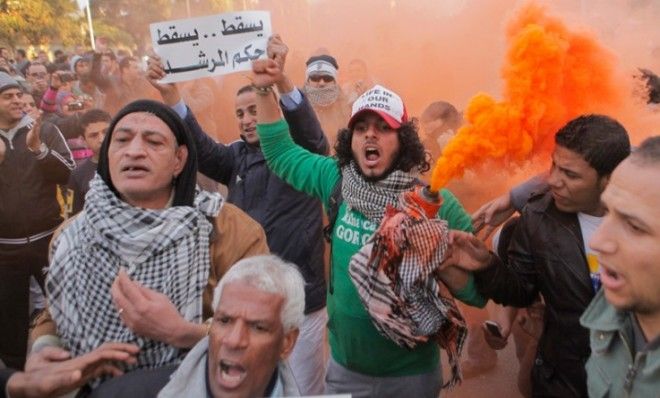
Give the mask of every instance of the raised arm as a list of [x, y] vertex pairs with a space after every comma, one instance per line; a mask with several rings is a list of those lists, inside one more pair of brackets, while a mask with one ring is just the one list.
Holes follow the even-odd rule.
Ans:
[[296, 189], [321, 199], [326, 205], [334, 186], [338, 180], [340, 175], [337, 162], [332, 158], [312, 153], [293, 142], [288, 126], [281, 116], [277, 100], [272, 90], [272, 85], [281, 79], [282, 75], [277, 63], [271, 59], [253, 61], [253, 80], [257, 95], [257, 129], [260, 139], [261, 148], [271, 170], [277, 175]]
[[200, 172], [210, 178], [228, 186], [236, 164], [233, 151], [229, 146], [215, 142], [202, 128], [196, 119], [190, 108], [185, 105], [176, 84], [170, 83], [161, 84], [157, 82], [166, 75], [160, 58], [154, 54], [150, 54], [148, 64], [147, 79], [159, 92], [165, 104], [173, 108], [182, 119], [191, 131], [197, 151], [197, 159]]
[[324, 155], [329, 153], [329, 144], [318, 119], [309, 101], [301, 91], [294, 86], [284, 72], [288, 48], [279, 35], [275, 34], [269, 38], [267, 50], [268, 57], [276, 62], [282, 72], [282, 76], [275, 84], [280, 95], [281, 99], [279, 104], [283, 112], [284, 117], [289, 125], [290, 129], [290, 133], [295, 143], [312, 152]]

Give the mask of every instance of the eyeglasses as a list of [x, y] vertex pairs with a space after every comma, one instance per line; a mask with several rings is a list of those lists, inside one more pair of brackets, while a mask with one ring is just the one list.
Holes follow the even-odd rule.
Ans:
[[31, 77], [35, 77], [43, 79], [47, 77], [48, 76], [47, 72], [36, 72], [34, 73], [29, 73], [28, 75]]
[[328, 83], [332, 82], [335, 80], [332, 76], [326, 75], [314, 75], [309, 77], [309, 80], [316, 83], [322, 80], [324, 81], [322, 82]]

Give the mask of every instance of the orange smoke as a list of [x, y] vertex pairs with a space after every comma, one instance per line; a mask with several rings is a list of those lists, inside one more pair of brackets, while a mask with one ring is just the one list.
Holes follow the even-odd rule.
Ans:
[[431, 189], [436, 191], [445, 186], [451, 179], [462, 176], [465, 170], [482, 164], [486, 161], [495, 161], [505, 168], [512, 164], [520, 164], [536, 155], [547, 155], [553, 150], [555, 132], [568, 121], [583, 113], [611, 113], [621, 105], [622, 98], [630, 96], [626, 86], [615, 71], [615, 59], [611, 53], [599, 45], [595, 39], [587, 33], [571, 31], [559, 19], [548, 16], [544, 8], [533, 4], [526, 4], [517, 14], [509, 24], [507, 31], [508, 48], [505, 65], [502, 72], [505, 85], [503, 101], [497, 101], [487, 94], [480, 93], [471, 99], [465, 111], [466, 125], [462, 127], [444, 149], [432, 173]]

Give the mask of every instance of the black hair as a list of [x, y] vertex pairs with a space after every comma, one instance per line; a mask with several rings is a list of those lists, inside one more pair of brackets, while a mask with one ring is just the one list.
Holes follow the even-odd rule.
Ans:
[[645, 139], [641, 144], [641, 145], [633, 150], [630, 158], [633, 162], [639, 165], [656, 164], [660, 163], [660, 136], [655, 136]]
[[236, 96], [238, 96], [244, 93], [249, 92], [253, 92], [255, 91], [254, 86], [250, 85], [246, 85], [242, 87], [237, 91]]
[[26, 58], [26, 54], [25, 50], [21, 49], [17, 49], [16, 52], [16, 53], [21, 55], [24, 58]]
[[650, 103], [656, 104], [660, 103], [660, 78], [656, 74], [649, 70], [640, 68], [640, 76], [644, 83], [647, 91], [647, 103], [652, 104]]
[[98, 122], [110, 122], [112, 118], [109, 113], [101, 109], [95, 108], [89, 110], [82, 114], [79, 121], [80, 126], [83, 131], [84, 136], [84, 131], [90, 124]]
[[[401, 170], [405, 172], [409, 172], [414, 169], [422, 173], [430, 170], [430, 163], [423, 145], [419, 139], [417, 122], [415, 118], [402, 124], [397, 131], [399, 142], [399, 153], [390, 170]], [[339, 130], [337, 136], [337, 140], [334, 147], [340, 167], [344, 167], [354, 160], [351, 145], [353, 130], [346, 128]]]
[[622, 161], [630, 154], [630, 142], [628, 134], [624, 127], [616, 120], [607, 116], [594, 114], [580, 116], [570, 121], [557, 132], [555, 139], [556, 144], [577, 153], [595, 169], [600, 177], [609, 175], [617, 166]]

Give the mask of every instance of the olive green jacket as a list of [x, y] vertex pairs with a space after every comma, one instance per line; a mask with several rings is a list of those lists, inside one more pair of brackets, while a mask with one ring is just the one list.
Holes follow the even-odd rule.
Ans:
[[590, 342], [592, 353], [586, 365], [588, 390], [589, 396], [593, 398], [608, 397], [660, 397], [660, 346], [658, 338], [648, 344], [645, 351], [635, 353], [633, 342], [633, 322], [636, 322], [631, 312], [619, 311], [608, 303], [601, 288], [580, 319], [581, 324], [590, 330]]

